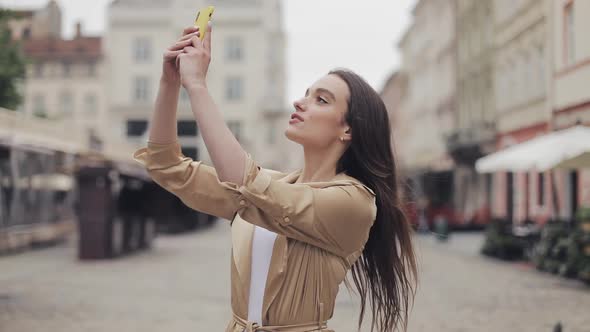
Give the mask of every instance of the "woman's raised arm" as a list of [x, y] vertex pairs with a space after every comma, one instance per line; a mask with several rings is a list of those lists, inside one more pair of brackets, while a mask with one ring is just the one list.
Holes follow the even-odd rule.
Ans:
[[150, 122], [149, 141], [153, 143], [169, 143], [177, 141], [177, 124], [176, 115], [180, 85], [180, 75], [177, 66], [177, 56], [183, 52], [184, 47], [191, 45], [191, 37], [198, 35], [198, 28], [190, 28], [184, 29], [182, 37], [165, 51], [163, 55], [163, 66], [153, 114]]
[[183, 52], [178, 56], [182, 84], [188, 93], [192, 110], [199, 127], [202, 136], [220, 181], [226, 181], [241, 185], [243, 181], [245, 170], [246, 153], [227, 126], [222, 115], [215, 104], [208, 90], [206, 82], [206, 76], [211, 57], [211, 24], [209, 24], [207, 32], [203, 40], [195, 36], [191, 38], [192, 45], [185, 47]]

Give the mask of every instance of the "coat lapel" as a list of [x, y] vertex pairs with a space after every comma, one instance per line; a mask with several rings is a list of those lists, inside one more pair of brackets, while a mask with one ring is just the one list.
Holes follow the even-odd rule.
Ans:
[[266, 319], [268, 311], [272, 302], [273, 302], [285, 280], [286, 276], [286, 269], [288, 250], [288, 238], [282, 235], [277, 235], [273, 248], [265, 289], [263, 297], [262, 315], [263, 325], [269, 325]]
[[231, 227], [232, 243], [232, 253], [235, 266], [242, 284], [242, 287], [246, 301], [248, 304], [251, 273], [251, 262], [252, 242], [254, 231], [254, 225], [243, 220], [238, 213], [235, 217]]

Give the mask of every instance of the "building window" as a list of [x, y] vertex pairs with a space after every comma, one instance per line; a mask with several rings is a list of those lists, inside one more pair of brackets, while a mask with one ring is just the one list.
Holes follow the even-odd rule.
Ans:
[[93, 93], [89, 93], [85, 96], [84, 101], [84, 106], [86, 113], [94, 115], [97, 113], [97, 100], [96, 95], [92, 94]]
[[241, 38], [236, 36], [229, 36], [225, 41], [225, 54], [226, 60], [231, 61], [240, 61], [243, 57], [243, 42]]
[[228, 77], [226, 80], [226, 87], [225, 91], [226, 99], [229, 100], [238, 100], [242, 98], [243, 88], [243, 80], [239, 77]]
[[31, 28], [27, 27], [25, 29], [24, 27], [22, 34], [22, 38], [25, 40], [30, 39], [31, 35]]
[[240, 141], [241, 135], [241, 124], [239, 121], [231, 120], [227, 122], [227, 125], [230, 130], [234, 136], [238, 141]]
[[538, 205], [543, 207], [545, 200], [545, 194], [544, 196], [545, 190], [544, 192], [545, 184], [545, 175], [544, 173], [538, 173], [537, 190]]
[[182, 120], [177, 122], [177, 132], [178, 136], [193, 136], [193, 137], [198, 135], [198, 130], [196, 121], [192, 120]]
[[149, 80], [147, 77], [143, 76], [137, 76], [134, 78], [133, 99], [135, 101], [140, 102], [144, 102], [148, 101], [149, 97]]
[[564, 30], [563, 37], [564, 43], [563, 47], [564, 51], [564, 61], [565, 65], [573, 64], [575, 56], [575, 37], [574, 20], [573, 1], [569, 1], [564, 8], [563, 24]]
[[143, 135], [147, 129], [147, 121], [145, 120], [128, 120], [127, 123], [127, 136], [130, 137], [139, 137]]
[[33, 106], [32, 110], [34, 115], [40, 117], [44, 118], [48, 116], [46, 112], [44, 96], [40, 94], [38, 94], [33, 97]]
[[133, 46], [133, 57], [136, 62], [145, 62], [151, 60], [151, 41], [146, 37], [138, 37], [134, 39]]
[[183, 147], [185, 146], [181, 147], [182, 153], [185, 156], [190, 158], [194, 160], [198, 160], [198, 149], [195, 147]]
[[537, 49], [538, 55], [536, 68], [537, 72], [538, 80], [537, 78], [537, 83], [539, 86], [538, 91], [540, 95], [544, 95], [546, 90], [545, 79], [545, 65], [544, 50], [542, 46]]
[[73, 114], [73, 96], [69, 91], [65, 91], [60, 94], [59, 101], [60, 109], [62, 117], [63, 116], [67, 116]]

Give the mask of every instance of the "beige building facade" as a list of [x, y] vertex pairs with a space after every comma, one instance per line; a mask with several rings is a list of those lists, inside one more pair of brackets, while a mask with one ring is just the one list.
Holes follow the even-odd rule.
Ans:
[[409, 151], [403, 149], [408, 147], [403, 138], [410, 136], [409, 132], [412, 130], [411, 126], [407, 126], [409, 120], [405, 118], [408, 116], [404, 113], [403, 103], [407, 88], [407, 78], [402, 72], [396, 71], [390, 75], [384, 84], [380, 92], [380, 95], [387, 108], [391, 131], [391, 144], [397, 160], [401, 161], [403, 157], [409, 155]]
[[104, 75], [105, 71], [103, 59], [102, 41], [101, 37], [83, 36], [81, 24], [76, 25], [76, 35], [71, 39], [61, 39], [62, 15], [61, 10], [56, 1], [49, 1], [46, 6], [37, 10], [23, 11], [16, 11], [16, 17], [8, 23], [13, 39], [21, 41], [23, 53], [27, 61], [25, 78], [21, 87], [23, 95], [23, 104], [20, 109], [26, 116], [68, 121], [88, 132], [93, 132], [99, 135], [103, 134], [106, 122], [106, 107], [104, 85]]
[[50, 0], [45, 7], [33, 10], [14, 10], [14, 18], [8, 21], [8, 26], [13, 40], [24, 40], [32, 38], [36, 39], [43, 38], [61, 38], [62, 18], [61, 10], [58, 4], [55, 0]]
[[[280, 0], [242, 1], [216, 1], [210, 2], [178, 0], [155, 1], [118, 0], [110, 4], [105, 44], [108, 57], [108, 81], [109, 117], [114, 125], [112, 135], [121, 135], [139, 143], [144, 142], [161, 72], [161, 57], [164, 50], [179, 37], [183, 29], [192, 24], [198, 8], [210, 4], [216, 6], [213, 22], [212, 60], [208, 76], [208, 86], [217, 105], [224, 116], [228, 126], [243, 146], [264, 167], [289, 170], [298, 164], [294, 158], [300, 154], [295, 145], [288, 142], [283, 133], [287, 126], [290, 114], [285, 101], [285, 43]], [[209, 162], [209, 158], [190, 107], [188, 96], [183, 90], [180, 95], [178, 111], [179, 138], [186, 155]]]
[[398, 45], [402, 56], [400, 74], [406, 76], [407, 82], [404, 97], [399, 106], [399, 120], [394, 123], [395, 131], [400, 131], [400, 155], [402, 163], [406, 168], [416, 170], [434, 170], [449, 169], [452, 164], [447, 152], [444, 137], [452, 130], [456, 87], [455, 46], [455, 14], [453, 1], [441, 1], [423, 0], [418, 2], [413, 10], [414, 21]]
[[[515, 1], [497, 0], [494, 4], [494, 61], [496, 144], [496, 149], [500, 150], [525, 141], [548, 132], [551, 115], [550, 91], [551, 87], [550, 44], [549, 22], [548, 14], [550, 10], [548, 1], [524, 0]], [[535, 218], [548, 218], [549, 204], [545, 196], [546, 174], [538, 174], [534, 172], [513, 174], [502, 172], [493, 175], [493, 185], [490, 200], [492, 215], [497, 217], [506, 216], [512, 220], [520, 221]]]
[[[551, 36], [553, 49], [552, 64], [552, 104], [553, 114], [551, 126], [554, 130], [566, 128], [578, 124], [590, 126], [590, 91], [587, 87], [590, 83], [590, 42], [586, 35], [590, 25], [588, 18], [590, 14], [590, 2], [581, 0], [565, 0], [550, 2], [551, 14]], [[559, 171], [556, 180], [559, 191], [559, 215], [563, 218], [570, 218], [580, 206], [590, 207], [590, 170], [579, 170], [575, 171]]]
[[494, 49], [493, 33], [494, 13], [493, 1], [455, 0], [456, 18], [457, 90], [457, 108], [454, 119], [454, 126], [451, 133], [447, 138], [447, 146], [455, 164], [453, 184], [454, 200], [453, 207], [455, 218], [459, 223], [471, 225], [484, 223], [489, 218], [489, 207], [488, 203], [490, 183], [490, 178], [476, 173], [474, 166], [475, 161], [482, 156], [494, 150], [495, 128], [494, 118], [495, 112], [493, 65]]
[[390, 119], [393, 133], [392, 137], [399, 166], [410, 190], [405, 193], [409, 197], [418, 197], [418, 221], [424, 228], [428, 223], [431, 227], [435, 219], [444, 218], [448, 220], [453, 217], [443, 212], [449, 210], [453, 178], [453, 162], [446, 145], [446, 137], [451, 134], [455, 124], [456, 102], [456, 61], [455, 32], [456, 14], [454, 1], [421, 0], [417, 2], [412, 11], [414, 20], [398, 44], [402, 59], [401, 68], [386, 83], [381, 94], [390, 114]]
[[496, 129], [498, 133], [506, 133], [539, 124], [548, 123], [551, 114], [546, 93], [549, 89], [549, 68], [547, 44], [549, 39], [549, 33], [547, 25], [547, 2], [535, 0], [497, 0], [493, 2], [495, 7], [494, 36], [495, 57], [494, 55], [495, 109]]
[[[518, 1], [496, 1], [496, 54], [495, 58], [496, 76], [497, 149], [502, 149], [552, 131], [566, 128], [578, 124], [590, 125], [590, 94], [585, 87], [590, 80], [590, 45], [580, 34], [589, 26], [582, 17], [590, 13], [590, 4], [584, 1], [542, 1], [522, 0]], [[494, 174], [493, 214], [519, 222], [533, 220], [543, 223], [552, 218], [571, 219], [579, 207], [590, 205], [590, 173], [586, 170], [555, 170], [542, 173], [535, 172], [499, 173]]]
[[590, 5], [589, 1], [571, 0], [569, 1], [552, 1], [552, 10], [553, 24], [552, 35], [554, 42], [553, 72], [554, 84], [553, 106], [555, 118], [554, 126], [559, 129], [580, 122], [590, 124], [590, 92], [587, 88], [590, 81], [590, 43], [584, 34], [590, 27], [590, 22], [586, 19], [590, 13]]
[[27, 57], [34, 61], [27, 66], [24, 88], [24, 113], [28, 115], [52, 119], [71, 119], [76, 124], [89, 131], [93, 130], [99, 135], [104, 132], [106, 109], [103, 77], [105, 69], [103, 63], [103, 56], [101, 48], [101, 39], [97, 37], [84, 37], [78, 34], [71, 40], [57, 40], [51, 39], [29, 40], [24, 45], [24, 50]]

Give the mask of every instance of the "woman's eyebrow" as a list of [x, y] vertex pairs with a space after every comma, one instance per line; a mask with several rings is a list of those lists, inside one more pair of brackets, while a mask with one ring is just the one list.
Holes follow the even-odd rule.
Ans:
[[[328, 95], [331, 99], [335, 101], [336, 100], [335, 96], [330, 90], [323, 88], [317, 88], [315, 91], [318, 93], [324, 93]], [[309, 93], [309, 88], [308, 88], [305, 93], [305, 95], [306, 97]]]
[[323, 88], [317, 88], [316, 91], [320, 93], [324, 93], [328, 95], [331, 99], [335, 101], [336, 100], [335, 96], [330, 90]]

